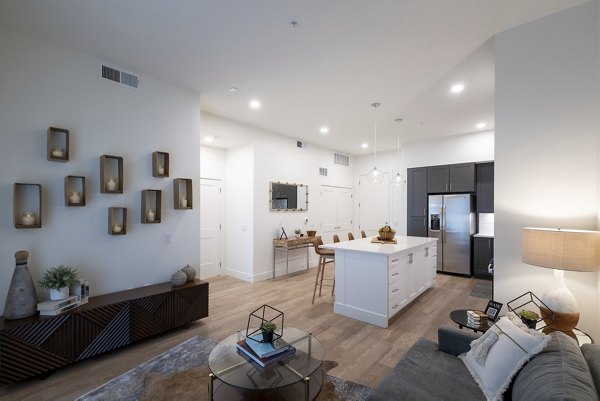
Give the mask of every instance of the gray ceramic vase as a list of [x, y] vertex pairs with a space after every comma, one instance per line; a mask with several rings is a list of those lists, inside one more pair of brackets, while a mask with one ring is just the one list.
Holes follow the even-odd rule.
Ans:
[[196, 270], [188, 264], [183, 268], [180, 270], [185, 273], [187, 277], [187, 281], [193, 281], [196, 276]]
[[183, 272], [182, 271], [178, 271], [174, 273], [173, 273], [171, 277], [171, 281], [173, 285], [174, 286], [180, 286], [186, 283], [187, 279], [187, 275]]
[[38, 300], [35, 286], [27, 265], [28, 251], [19, 251], [15, 253], [16, 264], [7, 296], [4, 313], [4, 318], [8, 320], [20, 319], [32, 316], [37, 313], [37, 306]]

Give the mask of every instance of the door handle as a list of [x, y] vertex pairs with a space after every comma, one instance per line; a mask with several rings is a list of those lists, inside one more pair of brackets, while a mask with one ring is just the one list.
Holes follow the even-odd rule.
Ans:
[[426, 213], [426, 209], [424, 206], [423, 210], [423, 214], [425, 217]]
[[452, 190], [452, 183], [451, 181], [449, 185], [450, 191]]
[[445, 183], [445, 190], [448, 191], [448, 183]]
[[413, 254], [411, 253], [409, 253], [408, 258], [408, 263], [411, 264], [413, 263]]

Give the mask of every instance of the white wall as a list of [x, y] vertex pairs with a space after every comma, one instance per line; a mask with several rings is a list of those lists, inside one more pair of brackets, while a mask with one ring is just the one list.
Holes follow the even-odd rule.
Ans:
[[222, 149], [204, 145], [200, 147], [200, 174], [201, 178], [224, 180], [225, 179], [226, 163], [226, 159], [227, 153], [225, 149]]
[[[225, 257], [227, 274], [251, 281], [263, 280], [272, 277], [273, 238], [279, 237], [282, 225], [290, 237], [298, 227], [304, 232], [309, 229], [318, 229], [318, 185], [328, 185], [352, 187], [353, 168], [333, 164], [333, 151], [308, 144], [305, 149], [297, 148], [295, 139], [233, 121], [207, 113], [202, 113], [202, 131], [226, 138], [228, 142], [240, 142], [248, 144], [231, 148], [226, 151], [227, 172], [225, 179], [225, 218], [226, 222], [225, 243], [226, 253]], [[309, 205], [307, 212], [272, 212], [269, 207], [269, 185], [271, 181], [293, 182], [308, 185], [309, 193]], [[291, 251], [290, 256], [290, 272], [305, 268], [305, 251]], [[278, 257], [277, 275], [284, 273], [286, 267]], [[242, 257], [239, 251], [240, 246], [239, 235], [243, 236], [245, 243]], [[328, 168], [328, 177], [319, 176], [319, 167]], [[311, 265], [317, 264], [314, 251], [310, 250]], [[304, 223], [304, 218], [308, 218], [308, 223]]]
[[[21, 249], [30, 251], [29, 265], [35, 281], [46, 268], [60, 264], [70, 264], [91, 280], [91, 294], [95, 295], [169, 280], [172, 273], [185, 264], [199, 266], [199, 205], [192, 211], [173, 210], [172, 177], [193, 178], [195, 185], [194, 197], [198, 200], [200, 106], [199, 95], [141, 75], [140, 90], [134, 90], [98, 79], [99, 60], [47, 44], [8, 30], [0, 29], [0, 161], [0, 266], [0, 313], [2, 312], [14, 265], [14, 253]], [[14, 229], [12, 213], [12, 196], [14, 182], [38, 183], [43, 186], [43, 227], [39, 229]], [[101, 194], [99, 188], [99, 157], [104, 154], [124, 156], [125, 188], [123, 195]], [[65, 163], [46, 161], [46, 130], [50, 125], [71, 130], [71, 160]], [[142, 189], [163, 189], [163, 220], [162, 224], [140, 225], [140, 198]], [[87, 205], [83, 207], [64, 207], [64, 178], [68, 175], [83, 175], [87, 177]], [[107, 215], [109, 206], [123, 206], [128, 208], [128, 231], [126, 236], [108, 236]], [[151, 174], [151, 153], [157, 150], [170, 152], [171, 179], [153, 178]], [[172, 235], [172, 244], [164, 245], [164, 234]], [[48, 298], [46, 290], [39, 290], [40, 299]]]
[[[598, 112], [599, 94], [598, 3], [594, 1], [499, 34], [496, 38], [496, 119], [495, 206], [495, 297], [504, 303], [529, 290], [541, 296], [552, 281], [552, 270], [523, 264], [521, 260], [521, 227], [529, 226], [595, 229], [598, 211]], [[580, 303], [581, 317], [579, 327], [596, 337], [600, 334], [598, 326], [598, 289], [596, 273], [566, 272], [566, 283]]]
[[[462, 135], [423, 141], [411, 142], [401, 145], [400, 163], [398, 163], [398, 150], [377, 153], [377, 165], [378, 169], [388, 172], [393, 176], [398, 172], [398, 164], [401, 173], [406, 180], [406, 168], [458, 163], [486, 161], [494, 160], [494, 131], [488, 131]], [[390, 224], [395, 227], [400, 235], [406, 235], [407, 195], [405, 186], [398, 188], [394, 186], [390, 192], [391, 213]], [[368, 173], [374, 167], [374, 156], [373, 153], [355, 158], [355, 168], [357, 176]], [[354, 221], [359, 225], [358, 205], [356, 204]], [[357, 203], [360, 196], [355, 196]]]

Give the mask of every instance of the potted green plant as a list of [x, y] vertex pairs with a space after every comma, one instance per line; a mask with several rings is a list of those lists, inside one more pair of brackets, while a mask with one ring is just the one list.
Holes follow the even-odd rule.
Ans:
[[301, 233], [302, 233], [301, 229], [295, 229], [294, 231], [297, 236], [298, 237], [302, 236]]
[[537, 328], [536, 327], [537, 322], [540, 318], [540, 317], [536, 312], [529, 310], [523, 309], [518, 312], [518, 314], [522, 321], [526, 324], [528, 328], [533, 329]]
[[260, 328], [261, 328], [262, 335], [263, 337], [263, 341], [266, 342], [271, 343], [273, 340], [273, 334], [276, 329], [276, 324], [270, 321], [263, 321]]
[[78, 280], [78, 276], [77, 269], [63, 265], [48, 268], [44, 273], [42, 277], [38, 282], [41, 287], [46, 288], [50, 290], [50, 300], [60, 300], [69, 297], [69, 287]]

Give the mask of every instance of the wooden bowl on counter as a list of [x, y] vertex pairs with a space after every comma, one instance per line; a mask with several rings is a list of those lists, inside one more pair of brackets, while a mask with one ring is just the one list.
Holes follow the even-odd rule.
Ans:
[[307, 230], [307, 236], [312, 237], [314, 237], [315, 236], [317, 231], [315, 230]]
[[396, 232], [394, 231], [379, 231], [379, 238], [380, 240], [389, 241], [393, 240], [395, 236]]

